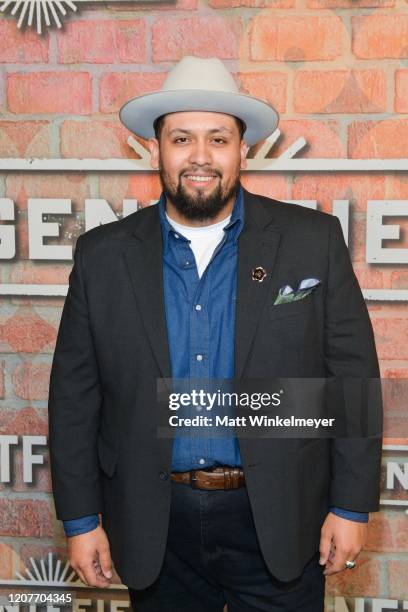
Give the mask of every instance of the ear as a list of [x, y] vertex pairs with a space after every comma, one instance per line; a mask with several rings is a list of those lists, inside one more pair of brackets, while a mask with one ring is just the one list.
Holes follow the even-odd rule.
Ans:
[[150, 164], [153, 169], [158, 169], [160, 164], [160, 157], [159, 144], [157, 139], [155, 138], [150, 138], [147, 142], [148, 147], [150, 152]]
[[246, 142], [247, 141], [243, 140], [242, 139], [240, 148], [241, 162], [241, 169], [245, 169], [247, 166], [247, 161], [246, 157], [250, 147]]

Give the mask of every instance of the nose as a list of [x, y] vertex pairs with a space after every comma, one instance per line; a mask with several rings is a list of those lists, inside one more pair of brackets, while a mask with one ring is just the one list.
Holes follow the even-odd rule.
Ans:
[[192, 164], [196, 164], [197, 166], [212, 165], [212, 157], [210, 147], [205, 139], [197, 139], [194, 144], [194, 146], [190, 148], [189, 163]]

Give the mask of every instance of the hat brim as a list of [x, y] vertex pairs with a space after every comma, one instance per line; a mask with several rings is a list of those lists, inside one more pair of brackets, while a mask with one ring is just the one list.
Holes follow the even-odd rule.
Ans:
[[145, 139], [155, 137], [153, 123], [156, 118], [167, 113], [189, 111], [205, 111], [223, 113], [235, 116], [243, 120], [247, 127], [243, 137], [247, 144], [251, 146], [273, 133], [279, 123], [279, 114], [269, 104], [259, 99], [245, 94], [231, 92], [194, 90], [189, 89], [185, 90], [168, 90], [149, 93], [132, 99], [123, 105], [119, 112], [120, 120], [130, 131]]

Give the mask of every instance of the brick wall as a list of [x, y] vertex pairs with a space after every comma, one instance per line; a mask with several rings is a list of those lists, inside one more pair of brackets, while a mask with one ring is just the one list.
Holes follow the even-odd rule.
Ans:
[[[54, 29], [39, 37], [30, 27], [21, 32], [8, 12], [0, 16], [0, 157], [115, 158], [137, 157], [126, 141], [128, 134], [118, 120], [118, 109], [129, 98], [161, 87], [168, 69], [185, 54], [220, 57], [233, 72], [243, 92], [266, 98], [279, 110], [281, 136], [270, 155], [276, 157], [302, 135], [308, 143], [298, 156], [306, 158], [408, 158], [408, 4], [402, 0], [178, 0], [174, 3], [89, 5], [68, 16], [61, 30]], [[49, 373], [63, 299], [25, 297], [0, 297], [0, 435], [47, 435], [46, 411]], [[86, 198], [105, 198], [120, 215], [123, 198], [136, 198], [143, 206], [158, 198], [160, 187], [157, 176], [148, 173], [13, 173], [0, 175], [0, 197], [10, 198], [15, 202], [17, 245], [16, 259], [1, 264], [0, 283], [67, 283], [72, 262], [52, 264], [28, 259], [27, 198], [71, 198], [74, 212], [63, 226], [64, 244], [71, 244], [84, 229], [84, 203]], [[365, 260], [366, 203], [370, 199], [408, 199], [407, 173], [354, 173], [245, 173], [242, 180], [247, 189], [280, 199], [317, 200], [319, 209], [332, 212], [332, 199], [349, 199], [352, 212], [349, 246], [355, 270], [362, 287], [385, 289], [407, 288], [407, 266], [368, 265]], [[0, 484], [0, 579], [7, 580], [23, 569], [31, 555], [39, 559], [50, 551], [65, 559], [65, 538], [54, 514], [46, 454], [44, 467], [37, 470], [34, 484], [23, 483], [21, 447], [13, 455], [12, 482]], [[353, 611], [356, 598], [407, 600], [407, 516], [402, 508], [388, 508], [372, 516], [368, 542], [357, 569], [328, 579], [327, 611], [335, 608], [333, 596], [344, 597]], [[408, 379], [408, 316], [406, 302], [369, 302], [383, 377]], [[336, 610], [344, 612], [338, 599]]]

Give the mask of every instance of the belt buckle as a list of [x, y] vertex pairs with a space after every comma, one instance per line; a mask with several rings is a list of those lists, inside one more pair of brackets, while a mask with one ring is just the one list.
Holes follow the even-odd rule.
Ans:
[[190, 484], [191, 488], [195, 489], [199, 488], [197, 486], [198, 479], [196, 475], [196, 470], [191, 470], [190, 473]]

